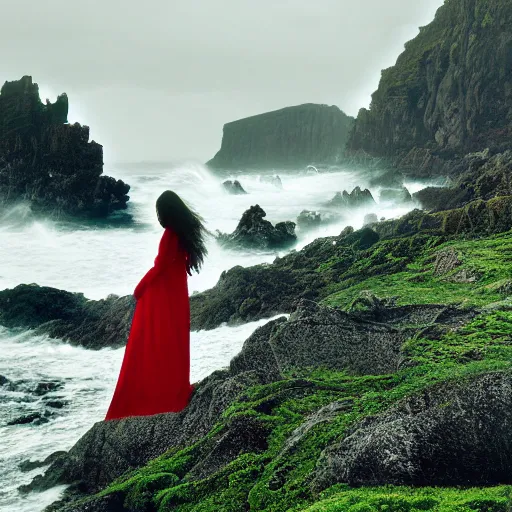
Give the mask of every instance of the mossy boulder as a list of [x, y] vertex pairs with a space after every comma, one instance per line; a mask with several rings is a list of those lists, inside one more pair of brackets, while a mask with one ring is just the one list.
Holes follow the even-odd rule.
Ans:
[[490, 373], [467, 381], [443, 384], [426, 390], [422, 394], [411, 396], [398, 404], [381, 416], [368, 417], [347, 433], [342, 441], [328, 448], [319, 460], [315, 476], [315, 487], [326, 488], [339, 482], [357, 486], [362, 485], [372, 486], [386, 484], [426, 486], [512, 484], [512, 429], [512, 375], [508, 373]]

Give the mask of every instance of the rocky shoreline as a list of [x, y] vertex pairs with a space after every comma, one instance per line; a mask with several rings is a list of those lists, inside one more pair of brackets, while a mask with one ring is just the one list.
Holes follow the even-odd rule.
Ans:
[[[55, 485], [73, 484], [64, 500], [50, 510], [113, 510], [134, 511], [151, 505], [157, 492], [167, 494], [167, 504], [203, 503], [210, 493], [228, 492], [224, 478], [248, 468], [265, 481], [267, 499], [287, 499], [285, 490], [294, 473], [289, 461], [298, 455], [312, 458], [311, 477], [305, 479], [303, 492], [312, 497], [341, 481], [350, 485], [491, 485], [509, 483], [508, 470], [512, 461], [506, 457], [510, 434], [506, 424], [510, 408], [512, 377], [498, 356], [491, 371], [484, 363], [486, 358], [467, 350], [466, 362], [459, 360], [459, 369], [449, 377], [442, 372], [455, 371], [450, 359], [459, 357], [457, 346], [446, 346], [444, 340], [463, 335], [482, 319], [500, 318], [504, 323], [493, 342], [498, 346], [510, 333], [512, 305], [494, 306], [490, 311], [437, 305], [393, 306], [368, 296], [348, 313], [302, 300], [288, 320], [280, 318], [255, 331], [227, 369], [215, 372], [197, 385], [189, 407], [181, 413], [97, 423], [67, 454], [56, 454], [48, 470], [21, 491], [45, 490]], [[445, 347], [446, 362], [431, 362], [428, 374], [423, 359], [428, 346]], [[279, 424], [286, 430], [272, 464], [269, 458]], [[351, 426], [339, 442], [336, 436], [323, 437], [319, 432], [337, 431], [340, 420]], [[305, 415], [292, 419], [282, 415], [291, 406], [304, 408]], [[83, 501], [75, 502], [77, 489], [81, 495], [100, 493]], [[390, 394], [386, 400], [369, 398], [373, 393]], [[312, 442], [318, 452], [314, 457], [307, 451]], [[367, 403], [368, 412], [360, 413], [362, 403]], [[478, 467], [465, 462], [479, 459]], [[262, 473], [262, 463], [270, 466]]]
[[[464, 237], [477, 238], [506, 232], [512, 229], [512, 195], [484, 201], [475, 201], [462, 208], [432, 213], [415, 209], [400, 219], [377, 222], [357, 231], [348, 228], [338, 236], [318, 239], [299, 251], [294, 251], [270, 264], [262, 264], [247, 268], [238, 266], [223, 273], [214, 288], [190, 296], [192, 330], [214, 329], [224, 323], [235, 325], [291, 312], [299, 299], [322, 301], [348, 281], [353, 285], [379, 273], [395, 273], [405, 268], [407, 264], [424, 251], [422, 244], [439, 244]], [[113, 295], [101, 300], [89, 300], [81, 294], [35, 285], [19, 285], [13, 289], [0, 291], [0, 324], [12, 328], [29, 328], [41, 333], [92, 349], [123, 346], [126, 341], [135, 304], [132, 296], [120, 297]], [[390, 251], [394, 256], [391, 261], [381, 261], [382, 250]], [[360, 260], [367, 260], [367, 267], [361, 272]]]
[[[415, 210], [399, 220], [377, 223], [358, 231], [348, 229], [339, 236], [320, 240], [271, 264], [227, 272], [247, 272], [247, 281], [233, 281], [227, 287], [225, 275], [214, 289], [191, 297], [192, 316], [210, 328], [225, 320], [217, 305], [224, 304], [228, 293], [236, 312], [228, 321], [246, 321], [286, 312], [292, 315], [269, 322], [254, 333], [228, 367], [197, 383], [190, 405], [183, 413], [96, 423], [68, 453], [61, 452], [35, 464], [50, 467], [20, 492], [40, 491], [62, 484], [70, 486], [61, 501], [51, 506], [48, 511], [123, 511], [152, 510], [157, 496], [165, 496], [167, 506], [204, 503], [230, 492], [227, 481], [247, 469], [253, 478], [240, 480], [231, 510], [238, 510], [247, 499], [263, 511], [271, 499], [285, 509], [298, 499], [293, 490], [298, 484], [307, 503], [317, 502], [323, 491], [341, 483], [349, 486], [408, 485], [507, 485], [509, 431], [501, 421], [507, 417], [512, 386], [508, 363], [512, 314], [512, 280], [504, 262], [512, 247], [512, 197], [499, 197], [436, 213]], [[41, 287], [23, 285], [0, 293], [0, 323], [14, 327], [29, 327], [90, 348], [123, 345], [134, 303], [130, 296], [89, 302], [83, 296]], [[254, 310], [242, 312], [249, 281], [254, 285]], [[296, 288], [285, 288], [278, 296], [268, 283], [288, 283], [293, 275]], [[298, 476], [290, 464], [310, 468]], [[288, 408], [302, 412], [289, 418]], [[476, 460], [483, 461], [474, 467], [467, 461]], [[285, 272], [278, 281], [274, 272]]]

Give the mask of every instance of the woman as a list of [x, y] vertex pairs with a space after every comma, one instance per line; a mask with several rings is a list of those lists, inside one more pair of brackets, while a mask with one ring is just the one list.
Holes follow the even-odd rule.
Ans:
[[139, 283], [134, 292], [137, 303], [121, 370], [114, 395], [105, 419], [110, 420], [131, 416], [150, 415], [167, 412], [179, 412], [187, 406], [192, 390], [190, 383], [190, 316], [187, 277], [193, 270], [198, 272], [207, 253], [204, 242], [205, 230], [201, 218], [195, 213], [173, 191], [166, 191], [157, 199], [156, 206], [158, 220], [164, 229], [155, 263]]

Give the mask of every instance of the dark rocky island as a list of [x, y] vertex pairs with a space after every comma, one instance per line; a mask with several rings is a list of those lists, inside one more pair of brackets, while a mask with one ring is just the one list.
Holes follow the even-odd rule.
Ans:
[[350, 130], [353, 124], [353, 119], [345, 114], [336, 106], [304, 104], [258, 115], [224, 124], [221, 150], [206, 164], [212, 168], [229, 170], [235, 169], [301, 168], [311, 164], [333, 164], [340, 161]]
[[342, 192], [337, 192], [335, 196], [326, 204], [326, 206], [339, 209], [354, 209], [364, 207], [375, 206], [376, 203], [371, 193], [367, 188], [363, 190], [358, 186], [351, 191], [350, 193], [345, 190]]
[[22, 201], [29, 201], [33, 211], [49, 214], [88, 217], [105, 217], [118, 210], [126, 209], [129, 198], [127, 194], [130, 187], [122, 181], [103, 175], [103, 147], [94, 141], [89, 142], [89, 127], [77, 124], [68, 124], [68, 97], [64, 94], [60, 95], [54, 104], [47, 101], [45, 105], [40, 100], [38, 87], [28, 75], [19, 80], [5, 83], [0, 91], [0, 200], [5, 205]]
[[297, 241], [295, 230], [296, 225], [292, 221], [276, 223], [275, 227], [269, 221], [265, 219], [266, 213], [258, 204], [245, 211], [235, 231], [230, 234], [218, 233], [217, 238], [218, 242], [228, 247], [237, 248], [276, 249], [289, 247]]
[[234, 181], [229, 180], [224, 182], [223, 182], [222, 186], [226, 192], [232, 195], [244, 195], [248, 193], [244, 190], [244, 189], [241, 184], [238, 180], [234, 180]]

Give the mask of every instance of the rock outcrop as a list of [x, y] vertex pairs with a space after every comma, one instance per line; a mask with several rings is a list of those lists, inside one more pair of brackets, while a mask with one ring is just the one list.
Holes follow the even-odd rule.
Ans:
[[[126, 418], [118, 421], [98, 422], [65, 454], [55, 455], [49, 468], [44, 475], [36, 477], [23, 491], [43, 490], [56, 485], [78, 483], [83, 492], [96, 492], [127, 471], [136, 468], [157, 457], [171, 448], [190, 446], [203, 437], [221, 420], [222, 414], [248, 387], [284, 380], [283, 372], [296, 368], [328, 368], [347, 372], [356, 375], [373, 375], [396, 371], [400, 362], [400, 348], [404, 341], [415, 332], [414, 323], [436, 323], [440, 317], [440, 307], [412, 308], [386, 313], [385, 308], [380, 308], [380, 321], [375, 317], [364, 318], [303, 301], [287, 321], [282, 317], [256, 330], [245, 343], [241, 351], [231, 362], [229, 369], [215, 372], [198, 384], [187, 409], [177, 414], [163, 414], [147, 417]], [[209, 476], [245, 451], [256, 452], [266, 448], [268, 431], [257, 419], [242, 415], [226, 422], [215, 435], [197, 445], [190, 454], [195, 461], [187, 470], [190, 481]], [[290, 390], [312, 387], [311, 383], [296, 378], [285, 387]], [[442, 323], [461, 313], [455, 309], [449, 314], [445, 314]]]
[[18, 327], [34, 329], [36, 333], [43, 333], [53, 337], [92, 349], [124, 346], [128, 337], [135, 302], [132, 296], [119, 297], [112, 295], [99, 301], [87, 300], [81, 293], [73, 293], [48, 287], [42, 287], [35, 285], [20, 285], [12, 289], [0, 291], [0, 324], [9, 327]]
[[450, 170], [454, 178], [449, 187], [428, 187], [414, 194], [414, 196], [425, 209], [437, 211], [460, 207], [477, 199], [489, 200], [497, 196], [512, 196], [512, 151], [508, 150], [502, 153], [492, 154], [488, 149], [482, 152], [468, 154]]
[[[350, 266], [359, 251], [370, 247], [379, 240], [379, 236], [373, 230], [366, 228], [357, 232], [344, 234], [339, 237], [333, 237], [318, 239], [300, 251], [291, 253], [281, 258], [277, 258], [272, 265], [264, 264], [246, 268], [239, 266], [223, 272], [216, 286], [210, 290], [191, 296], [191, 321], [192, 329], [212, 329], [227, 321], [231, 325], [291, 312], [297, 300], [301, 299], [316, 300], [322, 298], [328, 285], [332, 281], [333, 275]], [[332, 271], [324, 273], [315, 272], [321, 263], [332, 258], [338, 258], [340, 262], [333, 266]]]
[[377, 205], [369, 189], [362, 189], [358, 186], [349, 193], [345, 190], [342, 192], [337, 192], [333, 199], [328, 202], [326, 206], [339, 209], [349, 209], [360, 208], [375, 205]]
[[50, 214], [95, 217], [105, 217], [117, 210], [122, 210], [127, 208], [129, 186], [120, 180], [103, 175], [103, 157], [102, 146], [93, 141], [89, 143], [89, 128], [78, 124], [67, 124], [68, 99], [65, 94], [59, 96], [54, 104], [41, 102], [38, 87], [28, 75], [19, 80], [5, 83], [0, 91], [0, 199], [4, 204], [29, 201], [33, 211]]
[[320, 226], [322, 222], [322, 214], [317, 211], [303, 210], [297, 218], [297, 226], [302, 230], [307, 230], [316, 228]]
[[21, 489], [22, 491], [41, 490], [50, 488], [56, 485], [80, 482], [83, 491], [92, 493], [97, 491], [128, 470], [139, 467], [173, 447], [183, 447], [205, 436], [219, 419], [222, 413], [247, 387], [261, 383], [256, 373], [242, 373], [233, 377], [226, 371], [216, 371], [198, 385], [187, 408], [179, 414], [162, 414], [145, 417], [128, 418], [117, 421], [104, 421], [96, 423], [67, 453], [56, 456], [51, 465], [44, 475], [35, 477], [31, 484]]
[[238, 180], [234, 180], [234, 181], [229, 180], [222, 183], [223, 186], [225, 191], [232, 195], [244, 195], [248, 193], [243, 189], [243, 188], [241, 184]]
[[319, 460], [316, 472], [316, 487], [323, 489], [340, 482], [358, 486], [362, 485], [375, 486], [386, 484], [419, 486], [490, 485], [512, 483], [510, 469], [512, 465], [512, 433], [510, 426], [512, 419], [512, 376], [508, 373], [491, 373], [462, 382], [448, 383], [426, 390], [420, 394], [406, 399], [381, 416], [367, 418], [353, 428], [341, 442], [328, 448]]
[[235, 231], [230, 235], [219, 233], [216, 239], [223, 245], [240, 248], [275, 249], [288, 247], [294, 244], [297, 239], [295, 232], [295, 223], [291, 222], [282, 222], [278, 223], [274, 226], [268, 221], [264, 219], [266, 213], [258, 204], [245, 211]]
[[349, 152], [365, 152], [376, 157], [386, 157], [412, 174], [428, 176], [446, 170], [444, 162], [488, 147], [503, 151], [508, 149], [512, 132], [511, 114], [512, 110], [512, 4], [497, 0], [448, 0], [439, 8], [433, 21], [420, 29], [419, 35], [405, 45], [405, 51], [399, 56], [395, 65], [383, 71], [378, 90], [373, 94], [370, 109], [360, 109], [348, 145]]
[[[276, 259], [272, 265], [257, 265], [249, 268], [235, 267], [223, 273], [215, 287], [191, 297], [191, 316], [193, 329], [212, 329], [225, 322], [233, 324], [265, 318], [291, 311], [295, 301], [299, 299], [319, 300], [324, 297], [330, 283], [350, 267], [358, 257], [365, 257], [363, 251], [381, 240], [407, 237], [421, 233], [436, 236], [453, 236], [457, 235], [476, 236], [505, 232], [512, 228], [512, 195], [485, 201], [475, 201], [462, 208], [432, 214], [419, 210], [414, 210], [399, 219], [381, 221], [354, 233], [346, 232], [337, 237], [317, 239], [300, 251], [291, 253], [282, 258]], [[336, 261], [324, 272], [317, 272], [318, 268], [327, 261]]]
[[258, 115], [228, 123], [224, 126], [221, 149], [206, 165], [218, 169], [270, 169], [274, 167], [287, 168], [296, 168], [315, 163], [335, 163], [340, 159], [350, 130], [353, 124], [353, 119], [345, 114], [336, 106], [304, 104]]

